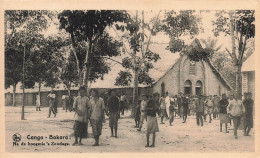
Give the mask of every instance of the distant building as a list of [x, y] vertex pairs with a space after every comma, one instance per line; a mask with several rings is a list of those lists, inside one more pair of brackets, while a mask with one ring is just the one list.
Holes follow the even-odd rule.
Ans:
[[243, 63], [242, 68], [242, 94], [246, 92], [251, 92], [253, 94], [253, 98], [255, 95], [255, 55], [253, 54]]
[[[182, 56], [178, 53], [172, 53], [166, 49], [169, 43], [152, 43], [148, 48], [155, 53], [159, 54], [161, 59], [154, 63], [154, 68], [149, 71], [150, 76], [156, 81], [150, 86], [138, 84], [138, 88], [139, 100], [143, 94], [151, 95], [156, 92], [163, 94], [168, 91], [170, 95], [176, 95], [180, 93], [184, 93], [192, 95], [202, 94], [203, 95], [220, 95], [224, 93], [228, 93], [231, 89], [230, 85], [226, 81], [223, 77], [216, 69], [210, 61], [205, 62], [205, 61], [194, 62], [189, 60], [188, 56]], [[104, 75], [104, 80], [99, 79], [95, 82], [91, 83], [91, 88], [96, 89], [102, 94], [109, 91], [111, 89], [115, 89], [118, 94], [124, 93], [130, 101], [133, 93], [133, 83], [129, 86], [115, 86], [115, 81], [119, 71], [124, 68], [119, 64], [113, 66], [113, 68], [109, 73]], [[26, 89], [26, 105], [35, 105], [35, 100], [37, 92], [37, 87], [34, 89]], [[57, 85], [54, 89], [57, 98], [56, 100], [58, 106], [61, 106], [61, 95], [68, 93], [64, 85]], [[42, 87], [41, 100], [43, 106], [48, 106], [48, 101], [47, 96], [51, 88]], [[5, 105], [12, 105], [12, 89], [9, 88], [6, 92], [5, 99]], [[17, 88], [17, 96], [16, 94], [17, 105], [22, 105], [22, 90]], [[202, 47], [199, 41], [197, 39], [192, 42], [190, 47]], [[77, 94], [78, 87], [72, 87], [71, 90], [73, 94]]]
[[[226, 81], [220, 73], [216, 69], [213, 65], [210, 60], [206, 62], [207, 61], [202, 61], [196, 62], [192, 61], [185, 55], [180, 57], [174, 65], [160, 78], [154, 83], [153, 88], [153, 92], [158, 92], [161, 94], [165, 94], [165, 92], [169, 92], [170, 95], [176, 95], [182, 93], [192, 95], [196, 95], [200, 94], [205, 95], [220, 95], [224, 93], [228, 93], [231, 89], [230, 85]], [[198, 39], [196, 39], [192, 42], [190, 47], [202, 47]]]

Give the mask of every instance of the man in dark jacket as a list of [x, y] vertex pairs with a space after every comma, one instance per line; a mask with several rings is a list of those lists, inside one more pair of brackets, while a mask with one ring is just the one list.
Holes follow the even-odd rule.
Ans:
[[253, 128], [253, 112], [254, 100], [252, 98], [252, 93], [250, 92], [246, 94], [247, 97], [246, 98], [243, 102], [244, 108], [245, 108], [244, 121], [244, 136], [249, 136], [249, 131], [250, 133], [251, 128]]
[[118, 121], [118, 117], [120, 113], [119, 99], [116, 95], [115, 91], [113, 90], [111, 90], [110, 93], [111, 97], [109, 98], [108, 103], [109, 119], [109, 125], [111, 129], [111, 137], [113, 137], [114, 136], [113, 127], [115, 130], [115, 137], [117, 137]]
[[202, 99], [201, 95], [199, 95], [197, 100], [195, 102], [196, 114], [196, 118], [197, 124], [199, 127], [201, 121], [201, 126], [203, 126], [203, 120], [202, 116], [204, 115], [204, 104], [205, 104], [203, 100]]

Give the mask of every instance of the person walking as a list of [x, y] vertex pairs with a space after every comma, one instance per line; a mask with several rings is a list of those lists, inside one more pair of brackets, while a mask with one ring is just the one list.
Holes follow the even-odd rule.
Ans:
[[[157, 122], [156, 113], [159, 109], [158, 105], [159, 95], [160, 97], [159, 93], [154, 93], [152, 99], [148, 101], [146, 109], [147, 113], [147, 121], [146, 136], [146, 140], [147, 142], [145, 147], [155, 147], [155, 132], [159, 132], [158, 124]], [[149, 146], [149, 138], [151, 133], [153, 134], [153, 139], [152, 144], [153, 145]]]
[[168, 120], [169, 117], [169, 115], [170, 111], [169, 113], [170, 99], [169, 94], [170, 93], [166, 92], [165, 100], [166, 112], [166, 117]]
[[227, 99], [226, 94], [222, 94], [222, 98], [219, 102], [219, 111], [220, 127], [220, 132], [222, 132], [222, 124], [225, 124], [225, 133], [229, 133], [228, 128], [227, 130], [227, 125], [230, 121], [230, 119], [227, 113], [227, 107], [229, 103]]
[[178, 114], [181, 118], [182, 116], [182, 99], [181, 92], [177, 99], [178, 109]]
[[51, 91], [48, 95], [47, 97], [49, 101], [49, 113], [47, 118], [50, 118], [52, 112], [54, 115], [55, 118], [56, 116], [56, 112], [55, 107], [54, 103], [55, 105], [55, 100], [56, 96], [53, 91], [52, 89]]
[[159, 101], [160, 105], [160, 110], [161, 120], [161, 124], [164, 124], [163, 120], [166, 115], [166, 105], [164, 95], [162, 95]]
[[[73, 105], [73, 110], [75, 111], [74, 120], [74, 131], [75, 141], [72, 145], [74, 146], [77, 145], [83, 145], [81, 141], [82, 141], [82, 138], [87, 138], [88, 126], [88, 121], [89, 117], [88, 112], [90, 105], [89, 100], [86, 95], [86, 90], [83, 86], [79, 88], [79, 96], [75, 98]], [[79, 137], [79, 141], [78, 139]]]
[[198, 95], [198, 99], [195, 100], [195, 106], [196, 116], [196, 120], [198, 127], [199, 125], [203, 126], [203, 118], [202, 118], [204, 114], [203, 115], [204, 111], [204, 104], [205, 104], [203, 100], [201, 95]]
[[[207, 104], [204, 104], [204, 117], [203, 115], [204, 119], [204, 122], [207, 122], [207, 118], [208, 110]], [[207, 96], [203, 96], [202, 98], [204, 102], [205, 103], [207, 99]]]
[[62, 110], [65, 110], [66, 108], [66, 101], [65, 98], [66, 100], [66, 95], [64, 93], [62, 96]]
[[[228, 101], [229, 103], [233, 101], [234, 99], [234, 95], [232, 93], [229, 97]], [[230, 120], [230, 127], [232, 124], [232, 120], [231, 122], [232, 118], [230, 117], [229, 116]]]
[[243, 102], [244, 108], [245, 108], [244, 121], [244, 136], [249, 136], [249, 131], [250, 133], [251, 128], [253, 128], [253, 112], [254, 100], [252, 98], [252, 93], [250, 92], [248, 93], [246, 93], [246, 98]]
[[[110, 92], [110, 96], [111, 96], [108, 100], [108, 105], [107, 103], [109, 118], [109, 126], [111, 130], [111, 137], [115, 137], [114, 136], [117, 138], [118, 122], [118, 117], [120, 114], [120, 109], [119, 100], [114, 90], [111, 90]], [[115, 131], [115, 136], [113, 130], [113, 128]]]
[[172, 100], [171, 103], [169, 107], [169, 121], [171, 127], [172, 125], [172, 123], [174, 119], [174, 103]]
[[227, 112], [233, 120], [234, 128], [234, 133], [235, 139], [238, 139], [237, 132], [239, 126], [241, 122], [240, 123], [241, 118], [243, 115], [245, 111], [245, 109], [243, 105], [241, 100], [239, 98], [238, 94], [236, 94], [233, 100], [229, 102], [229, 104], [227, 108]]
[[104, 120], [104, 112], [105, 108], [103, 99], [99, 97], [99, 95], [98, 91], [94, 89], [95, 90], [91, 90], [90, 108], [90, 121], [92, 128], [93, 135], [95, 139], [95, 144], [92, 145], [95, 146], [99, 146], [99, 138], [102, 132], [102, 124]]
[[69, 96], [67, 94], [65, 97], [65, 111], [68, 112], [66, 111], [71, 111], [72, 109], [71, 107], [70, 109], [70, 105]]
[[212, 116], [213, 110], [213, 106], [212, 95], [210, 95], [206, 101], [205, 103], [207, 108], [207, 112], [209, 116], [209, 123], [211, 123], [212, 119], [211, 114]]
[[183, 114], [183, 122], [181, 123], [186, 123], [186, 121], [189, 109], [189, 99], [187, 95], [188, 94], [184, 94], [183, 101], [182, 100]]
[[135, 119], [135, 124], [137, 125], [134, 127], [139, 129], [140, 124], [141, 110], [140, 111], [141, 107], [141, 100], [138, 100], [138, 103], [136, 108]]
[[143, 123], [144, 123], [144, 119], [147, 119], [147, 114], [146, 110], [147, 104], [147, 99], [148, 101], [147, 95], [144, 95], [142, 96], [143, 98], [141, 102], [141, 108], [140, 106], [141, 116], [140, 123], [138, 131], [141, 131]]
[[41, 107], [40, 99], [40, 95], [38, 94], [37, 93], [36, 100], [36, 111], [41, 111], [40, 107]]
[[121, 114], [124, 115], [124, 112], [126, 104], [126, 98], [125, 94], [121, 94], [120, 99], [120, 106]]
[[220, 100], [218, 96], [216, 95], [214, 95], [212, 100], [213, 104], [213, 118], [215, 119], [219, 117], [219, 102]]

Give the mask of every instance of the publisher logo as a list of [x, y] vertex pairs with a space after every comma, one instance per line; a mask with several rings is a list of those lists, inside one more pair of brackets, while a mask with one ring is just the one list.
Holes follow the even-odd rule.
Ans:
[[20, 142], [21, 140], [21, 135], [18, 133], [17, 133], [13, 135], [13, 141], [16, 142]]

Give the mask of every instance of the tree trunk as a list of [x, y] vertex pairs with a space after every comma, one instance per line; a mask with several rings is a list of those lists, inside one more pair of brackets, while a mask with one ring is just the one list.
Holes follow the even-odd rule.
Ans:
[[[38, 84], [38, 88], [39, 102], [41, 106], [41, 82], [39, 82]], [[36, 104], [37, 104], [37, 103], [36, 102]]]
[[23, 81], [22, 85], [23, 83], [23, 100], [22, 107], [21, 120], [25, 120], [24, 113], [25, 99], [25, 48], [24, 46], [24, 50], [23, 63], [23, 78], [22, 83]]
[[134, 80], [133, 95], [133, 105], [131, 115], [133, 117], [135, 117], [136, 113], [136, 109], [138, 102], [138, 78], [139, 74], [138, 71], [135, 71], [134, 74]]
[[83, 75], [84, 73], [83, 78], [83, 84], [86, 88], [86, 95], [89, 95], [89, 86], [88, 88], [89, 77], [91, 69], [91, 64], [92, 60], [89, 61], [89, 56], [92, 52], [92, 41], [90, 41], [89, 44], [88, 50], [86, 56], [84, 64], [84, 70], [82, 71], [84, 71]]
[[16, 106], [16, 84], [14, 84], [13, 87], [13, 106]]
[[236, 69], [237, 73], [236, 71], [236, 92], [239, 96], [241, 99], [242, 93], [242, 85], [241, 80], [242, 82], [241, 73], [242, 64], [237, 64], [236, 67], [237, 71]]
[[77, 67], [78, 77], [78, 83], [81, 87], [82, 83], [82, 73], [80, 69], [79, 62], [79, 60], [77, 56], [76, 50], [75, 46], [76, 48], [76, 43], [75, 42], [73, 33], [71, 33], [71, 37], [73, 52], [73, 54], [76, 60]]

